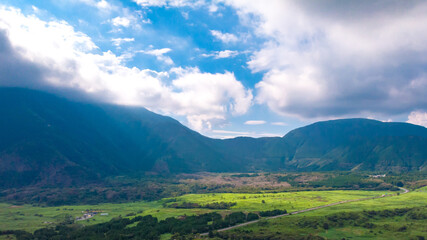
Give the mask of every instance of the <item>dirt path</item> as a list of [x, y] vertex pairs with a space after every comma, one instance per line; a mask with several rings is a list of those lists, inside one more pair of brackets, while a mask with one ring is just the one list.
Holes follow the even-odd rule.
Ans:
[[[384, 195], [373, 197], [357, 199], [342, 201], [325, 205], [323, 205], [311, 208], [301, 210], [293, 212], [280, 215], [273, 216], [271, 217], [267, 217], [260, 219], [255, 220], [232, 226], [229, 227], [216, 230], [214, 231], [220, 232], [229, 230], [249, 225], [260, 221], [261, 220], [268, 219], [272, 219], [279, 218], [285, 216], [293, 215], [319, 209], [333, 206], [351, 202], [356, 202], [369, 200], [381, 198], [386, 197], [396, 196], [398, 194], [393, 194], [391, 195]], [[401, 187], [398, 187], [404, 192], [400, 194], [405, 194], [409, 192], [409, 190]], [[202, 236], [206, 236], [209, 234], [207, 233], [203, 233], [199, 235]]]

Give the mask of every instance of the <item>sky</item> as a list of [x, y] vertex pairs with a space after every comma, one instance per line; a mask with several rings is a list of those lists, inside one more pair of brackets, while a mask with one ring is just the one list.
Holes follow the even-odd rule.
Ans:
[[303, 0], [297, 1], [275, 0], [264, 1], [246, 0], [133, 0], [126, 1], [106, 0], [74, 0], [50, 1], [0, 0], [0, 86], [22, 87], [59, 93], [72, 93], [71, 97], [89, 99], [114, 104], [140, 106], [160, 114], [171, 116], [190, 128], [207, 136], [218, 138], [241, 136], [263, 137], [268, 136], [282, 136], [291, 130], [317, 121], [344, 118], [368, 118], [383, 121], [407, 122], [427, 127], [427, 1], [377, 1]]

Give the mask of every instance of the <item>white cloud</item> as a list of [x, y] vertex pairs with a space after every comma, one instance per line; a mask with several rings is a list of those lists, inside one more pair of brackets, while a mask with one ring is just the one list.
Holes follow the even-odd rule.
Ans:
[[203, 54], [200, 56], [207, 57], [213, 57], [215, 59], [232, 58], [238, 55], [240, 53], [237, 51], [229, 50], [226, 50], [222, 51], [216, 51], [212, 53], [208, 54]]
[[274, 125], [279, 126], [287, 126], [288, 124], [284, 122], [273, 122], [270, 124]]
[[223, 130], [220, 130], [215, 129], [211, 131], [211, 132], [215, 133], [226, 134], [241, 135], [248, 135], [252, 133], [248, 132], [234, 131]]
[[105, 11], [109, 11], [113, 9], [113, 6], [110, 4], [105, 0], [95, 1], [97, 0], [77, 0], [88, 5], [94, 7], [98, 8], [100, 10]]
[[114, 26], [119, 27], [126, 27], [126, 28], [130, 26], [131, 23], [131, 19], [124, 17], [116, 17], [112, 19], [111, 18], [111, 22]]
[[[140, 23], [149, 24], [151, 23], [150, 19], [145, 19], [142, 11], [135, 11], [125, 7], [116, 1], [96, 0], [68, 0], [60, 2], [67, 2], [70, 4], [83, 3], [89, 6], [97, 8], [101, 17], [108, 18], [107, 22], [112, 24], [113, 28], [112, 32], [121, 32], [123, 27], [126, 28], [130, 27], [135, 30], [140, 30], [141, 28]], [[117, 17], [110, 18], [115, 15]]]
[[211, 34], [216, 38], [221, 41], [225, 43], [229, 43], [238, 41], [238, 37], [236, 35], [229, 33], [223, 33], [219, 31], [215, 30], [211, 30]]
[[206, 4], [204, 0], [134, 0], [137, 4], [143, 7], [194, 7], [198, 7]]
[[[251, 91], [245, 89], [241, 82], [237, 81], [233, 73], [226, 72], [223, 74], [202, 73], [198, 68], [176, 68], [171, 70], [172, 73], [177, 75], [177, 79], [173, 80], [172, 85], [181, 91], [173, 94], [173, 101], [181, 103], [181, 108], [186, 110], [187, 114], [191, 114], [193, 116], [187, 117], [188, 121], [197, 129], [210, 129], [213, 125], [206, 124], [208, 119], [214, 119], [218, 122], [222, 122], [226, 119], [224, 113], [229, 113], [233, 115], [240, 115], [246, 113], [252, 103], [252, 95]], [[194, 111], [200, 114], [192, 114]], [[181, 113], [178, 108], [176, 112]]]
[[40, 9], [33, 5], [31, 6], [34, 13], [39, 13], [40, 11]]
[[222, 51], [219, 51], [215, 57], [213, 58], [219, 59], [223, 58], [227, 58], [234, 57], [238, 55], [238, 51], [226, 50]]
[[[219, 122], [226, 121], [229, 115], [235, 115], [244, 114], [251, 105], [252, 97], [251, 91], [246, 89], [235, 77], [233, 73], [205, 73], [196, 68], [176, 68], [168, 72], [158, 72], [148, 69], [130, 68], [125, 66], [121, 58], [109, 51], [100, 53], [100, 49], [92, 42], [91, 38], [83, 33], [75, 31], [67, 22], [54, 20], [46, 22], [34, 16], [25, 16], [17, 9], [0, 6], [0, 42], [4, 48], [0, 48], [0, 59], [20, 59], [9, 65], [15, 68], [20, 67], [20, 71], [13, 71], [0, 67], [0, 85], [7, 84], [17, 86], [25, 84], [32, 86], [48, 85], [49, 87], [70, 88], [95, 96], [107, 102], [128, 105], [143, 106], [155, 111], [185, 116], [193, 129], [200, 130], [210, 128]], [[171, 50], [166, 49], [152, 50], [151, 54], [160, 56]], [[21, 77], [20, 72], [24, 73], [28, 70], [34, 70], [37, 74], [29, 76], [25, 79]], [[18, 67], [15, 62], [26, 62]]]
[[106, 9], [110, 8], [110, 4], [106, 1], [104, 0], [100, 0], [102, 1], [98, 1], [96, 4], [97, 7], [102, 9]]
[[216, 138], [223, 139], [227, 139], [239, 137], [252, 137], [256, 138], [261, 137], [280, 137], [280, 135], [272, 133], [263, 133], [249, 132], [237, 131], [219, 130], [215, 129], [209, 132], [209, 133], [211, 137]]
[[267, 41], [252, 56], [248, 64], [252, 72], [266, 72], [261, 82], [257, 84], [257, 102], [268, 105], [272, 110], [283, 115], [310, 118], [326, 116], [342, 116], [347, 114], [376, 113], [388, 115], [399, 114], [415, 109], [427, 109], [427, 99], [423, 96], [427, 89], [427, 29], [424, 24], [427, 20], [427, 2], [419, 1], [382, 2], [346, 1], [294, 1], [272, 0], [267, 4], [261, 1], [224, 0], [225, 3], [235, 8], [243, 24], [253, 28], [256, 36]]
[[422, 126], [427, 127], [427, 112], [413, 111], [413, 113], [412, 111], [408, 117], [408, 123], [414, 124]]
[[217, 5], [213, 3], [211, 4], [210, 4], [208, 8], [209, 10], [209, 12], [214, 13], [212, 12], [217, 12], [218, 10], [218, 5]]
[[181, 16], [182, 15], [184, 19], [188, 20], [189, 18], [189, 13], [187, 12], [181, 12]]
[[249, 120], [244, 123], [246, 125], [262, 125], [266, 123], [266, 121], [262, 120]]
[[163, 48], [161, 49], [155, 49], [143, 51], [139, 51], [139, 52], [150, 55], [155, 56], [157, 60], [165, 63], [169, 65], [171, 65], [173, 64], [173, 60], [169, 57], [164, 55], [167, 53], [171, 51], [173, 49], [167, 48]]
[[114, 38], [111, 40], [114, 46], [119, 47], [121, 47], [119, 46], [123, 43], [132, 42], [136, 40], [133, 38]]

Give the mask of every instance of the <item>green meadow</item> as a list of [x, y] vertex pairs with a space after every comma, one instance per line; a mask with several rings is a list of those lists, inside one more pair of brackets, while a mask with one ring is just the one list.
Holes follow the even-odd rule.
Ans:
[[[384, 194], [391, 194], [391, 192], [379, 191], [340, 190], [338, 191], [312, 191], [254, 194], [232, 193], [187, 194], [173, 199], [169, 198], [150, 202], [139, 202], [115, 204], [82, 205], [53, 207], [43, 207], [28, 205], [21, 205], [17, 206], [6, 203], [0, 203], [0, 230], [25, 230], [31, 232], [44, 227], [57, 224], [70, 218], [74, 219], [82, 216], [84, 211], [89, 210], [97, 210], [109, 214], [105, 216], [97, 215], [92, 218], [76, 222], [85, 225], [90, 225], [108, 221], [115, 217], [131, 217], [143, 215], [151, 215], [161, 219], [183, 215], [190, 215], [199, 214], [216, 211], [226, 213], [234, 211], [241, 211], [252, 212], [279, 209], [285, 209], [288, 211], [295, 211], [308, 208], [346, 200], [378, 196]], [[236, 205], [227, 210], [198, 208], [188, 209], [179, 209], [167, 207], [171, 201], [179, 203], [186, 202], [205, 204], [217, 202], [235, 202]]]
[[205, 204], [219, 202], [234, 202], [238, 204], [230, 208], [230, 210], [239, 211], [245, 211], [252, 212], [279, 209], [285, 209], [288, 211], [294, 211], [318, 206], [346, 200], [378, 196], [384, 194], [394, 194], [386, 191], [380, 191], [338, 190], [336, 191], [309, 191], [293, 192], [275, 193], [255, 194], [233, 193], [192, 194], [189, 194], [176, 198], [176, 202], [189, 202], [201, 204]]
[[[224, 236], [238, 236], [242, 237], [247, 236], [263, 238], [286, 236], [291, 239], [296, 238], [310, 234], [328, 239], [422, 239], [427, 238], [427, 197], [427, 186], [409, 193], [396, 196], [382, 198], [357, 202], [352, 202], [294, 215], [268, 220], [263, 220], [258, 223], [235, 229], [226, 232]], [[412, 211], [424, 217], [416, 219], [407, 214], [399, 216], [394, 216], [389, 212], [404, 208], [416, 208]], [[344, 217], [344, 220], [336, 226], [331, 225], [330, 219], [334, 219], [335, 216], [356, 216], [355, 219], [348, 220]], [[362, 216], [370, 211], [381, 212], [367, 218]], [[323, 226], [326, 223], [329, 225], [326, 230]]]

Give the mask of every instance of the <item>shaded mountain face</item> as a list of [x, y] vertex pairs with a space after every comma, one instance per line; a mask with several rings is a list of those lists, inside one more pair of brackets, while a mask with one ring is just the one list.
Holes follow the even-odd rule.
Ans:
[[146, 172], [165, 173], [174, 173], [208, 171], [220, 172], [267, 171], [287, 170], [298, 171], [358, 170], [405, 171], [425, 170], [427, 155], [427, 128], [404, 123], [383, 123], [378, 121], [362, 119], [351, 119], [320, 122], [292, 131], [282, 138], [252, 138], [242, 137], [224, 140], [207, 138], [187, 128], [174, 119], [156, 114], [142, 108], [97, 104], [88, 104], [70, 101], [47, 93], [17, 88], [0, 88], [0, 180], [0, 187], [20, 186], [32, 184], [47, 185], [76, 185], [99, 181], [107, 176], [141, 174]]
[[164, 172], [182, 172], [210, 170], [215, 171], [221, 171], [231, 164], [224, 161], [222, 156], [206, 142], [211, 140], [185, 127], [172, 118], [161, 116], [142, 108], [135, 108], [119, 106], [77, 103], [45, 93], [21, 89], [3, 88], [0, 92], [0, 176], [3, 180], [1, 185], [31, 184], [35, 183], [46, 184], [62, 184], [71, 185], [92, 181], [96, 181], [106, 176], [149, 171]]

